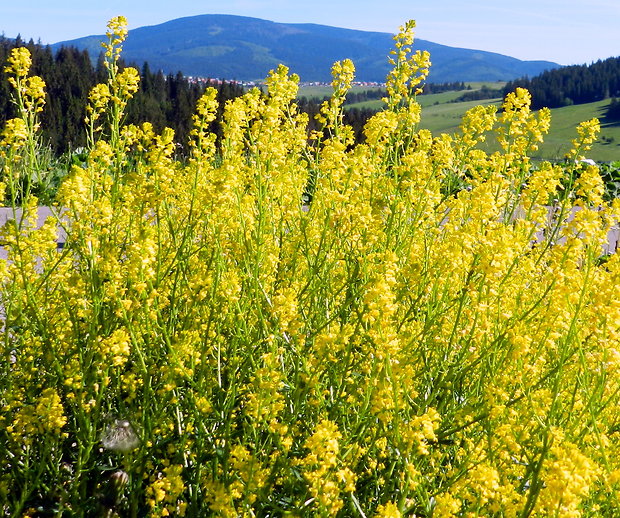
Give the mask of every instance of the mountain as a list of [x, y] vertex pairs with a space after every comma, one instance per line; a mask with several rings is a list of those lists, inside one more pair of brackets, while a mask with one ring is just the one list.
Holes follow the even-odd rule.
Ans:
[[[269, 71], [281, 63], [286, 65], [304, 81], [329, 81], [331, 66], [335, 61], [350, 58], [356, 65], [356, 80], [383, 82], [390, 67], [387, 61], [388, 52], [393, 48], [392, 34], [362, 31], [312, 24], [288, 24], [231, 15], [201, 15], [177, 19], [157, 25], [132, 29], [123, 47], [123, 56], [126, 61], [140, 64], [146, 60], [152, 69], [172, 73], [179, 71], [186, 75], [243, 80], [263, 80]], [[451, 47], [423, 40], [415, 40], [414, 49], [429, 50], [433, 64], [429, 78], [431, 82], [511, 80], [523, 76], [535, 76], [547, 69], [558, 68], [558, 64], [545, 61], [523, 61], [496, 53]], [[98, 56], [105, 36], [90, 36], [57, 43], [51, 47], [72, 46], [87, 50], [94, 56]]]

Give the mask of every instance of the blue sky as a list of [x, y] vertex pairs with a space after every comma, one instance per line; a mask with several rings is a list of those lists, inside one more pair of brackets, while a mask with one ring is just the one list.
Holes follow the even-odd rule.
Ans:
[[107, 19], [119, 14], [127, 16], [131, 28], [161, 23], [176, 18], [201, 14], [231, 14], [256, 17], [279, 22], [304, 23], [308, 22], [370, 31], [393, 32], [409, 18], [417, 21], [417, 37], [447, 45], [497, 52], [523, 59], [549, 60], [564, 64], [586, 63], [612, 56], [620, 56], [620, 0], [522, 0], [518, 1], [478, 0], [307, 0], [300, 2], [277, 0], [229, 0], [225, 3], [221, 1], [181, 0], [154, 0], [89, 2], [82, 0], [42, 0], [22, 1], [0, 0], [0, 32], [9, 38], [19, 34], [26, 39], [33, 38], [49, 43], [105, 32]]

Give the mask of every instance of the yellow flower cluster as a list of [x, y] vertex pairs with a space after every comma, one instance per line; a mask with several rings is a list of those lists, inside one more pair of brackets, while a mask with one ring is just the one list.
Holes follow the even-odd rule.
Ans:
[[11, 438], [18, 444], [30, 445], [34, 439], [34, 436], [46, 434], [59, 435], [67, 420], [60, 397], [56, 391], [52, 388], [46, 388], [32, 405], [24, 404], [16, 412], [12, 423], [7, 427], [7, 431]]
[[125, 364], [130, 354], [130, 338], [127, 332], [121, 328], [113, 332], [110, 337], [99, 340], [100, 344], [100, 350], [103, 360], [107, 362], [111, 361], [114, 366], [121, 366]]
[[395, 48], [391, 53], [389, 61], [393, 68], [388, 75], [386, 83], [388, 95], [388, 107], [393, 108], [404, 101], [408, 102], [411, 98], [421, 91], [417, 86], [427, 78], [431, 63], [428, 51], [417, 51], [410, 56], [414, 39], [414, 30], [416, 25], [414, 21], [410, 21], [401, 27], [399, 33], [394, 37], [395, 43]]
[[379, 505], [377, 509], [376, 518], [400, 518], [402, 515], [399, 510], [397, 505], [391, 502], [384, 505]]
[[344, 103], [347, 93], [351, 86], [355, 72], [355, 68], [353, 63], [349, 58], [335, 63], [332, 68], [332, 73], [333, 79], [331, 84], [333, 89], [333, 94], [330, 99], [323, 102], [319, 113], [316, 117], [318, 121], [330, 130], [338, 131], [342, 124], [342, 113], [341, 108]]
[[164, 473], [158, 473], [156, 478], [148, 487], [146, 492], [148, 501], [151, 508], [151, 516], [185, 516], [187, 503], [178, 498], [183, 494], [185, 487], [182, 476], [183, 467], [179, 465], [171, 465], [164, 469]]
[[309, 485], [309, 489], [313, 499], [312, 505], [322, 516], [336, 516], [345, 503], [340, 493], [351, 493], [355, 487], [355, 474], [348, 468], [342, 465], [342, 461], [339, 457], [342, 436], [335, 423], [325, 420], [318, 424], [314, 433], [307, 439], [305, 446], [309, 451], [308, 455], [301, 461], [304, 471], [304, 475]]
[[45, 83], [40, 77], [36, 76], [27, 77], [32, 63], [30, 51], [26, 47], [13, 48], [7, 60], [9, 64], [4, 69], [7, 74], [9, 74], [8, 80], [15, 90], [18, 98], [17, 100], [21, 113], [37, 113], [42, 111], [45, 100]]
[[546, 467], [545, 486], [541, 491], [540, 500], [540, 515], [556, 514], [567, 517], [578, 517], [583, 515], [580, 509], [582, 500], [589, 494], [592, 485], [600, 474], [599, 468], [574, 445], [569, 443], [564, 444], [550, 448], [550, 461]]
[[592, 120], [582, 122], [577, 128], [578, 138], [572, 140], [572, 148], [567, 155], [567, 159], [582, 160], [586, 159], [585, 155], [588, 151], [596, 139], [600, 131], [600, 122], [596, 119], [590, 119]]
[[8, 150], [15, 152], [19, 150], [26, 144], [29, 134], [26, 122], [20, 118], [11, 119], [6, 122], [2, 134], [2, 139], [0, 143], [0, 151], [3, 157], [7, 157]]
[[[9, 120], [0, 135], [0, 157], [3, 161], [2, 174], [10, 181], [1, 183], [0, 191], [2, 195], [0, 200], [4, 200], [4, 191], [7, 186], [9, 196], [13, 199], [19, 196], [18, 191], [23, 184], [27, 192], [30, 188], [38, 161], [39, 139], [38, 131], [40, 128], [39, 115], [45, 104], [45, 83], [39, 76], [28, 76], [32, 61], [30, 52], [26, 47], [12, 49], [8, 59], [8, 64], [4, 69], [8, 76], [8, 80], [14, 89], [12, 100], [17, 108], [18, 118]], [[36, 172], [41, 175], [41, 171]]]
[[118, 16], [113, 18], [108, 22], [106, 34], [108, 38], [108, 42], [102, 43], [102, 47], [106, 50], [105, 56], [108, 58], [105, 62], [107, 66], [116, 61], [122, 52], [122, 47], [121, 45], [125, 40], [128, 34], [127, 25], [127, 19], [123, 16]]
[[[19, 78], [27, 76], [31, 66], [32, 62], [30, 51], [25, 47], [13, 48], [10, 55], [7, 60], [8, 64], [3, 70], [8, 74], [13, 75]], [[17, 87], [15, 78], [10, 78], [9, 81], [15, 89]]]

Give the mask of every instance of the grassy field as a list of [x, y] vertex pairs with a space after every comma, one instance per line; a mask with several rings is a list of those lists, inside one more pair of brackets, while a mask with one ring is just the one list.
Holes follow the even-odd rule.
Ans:
[[[326, 96], [330, 96], [332, 92], [332, 88], [330, 86], [308, 85], [300, 85], [299, 90], [298, 97], [316, 98], [321, 99]], [[485, 86], [494, 89], [504, 88], [505, 82], [466, 82], [465, 84], [473, 90], [478, 90]], [[353, 86], [350, 91], [353, 93], [361, 92], [371, 90], [381, 89], [383, 87], [359, 86]], [[445, 92], [452, 94], [461, 94], [464, 92]], [[424, 97], [431, 97], [435, 95], [443, 95], [441, 94], [431, 94]]]
[[506, 82], [500, 81], [491, 82], [487, 81], [479, 81], [477, 82], [465, 82], [466, 85], [471, 87], [474, 90], [481, 89], [484, 85], [492, 89], [502, 89], [506, 84]]
[[[454, 103], [455, 100], [465, 93], [465, 91], [450, 91], [433, 94], [421, 95], [417, 96], [417, 100], [423, 108], [443, 105], [449, 112], [453, 109], [458, 115], [464, 113], [463, 108], [465, 105], [469, 107], [486, 102], [487, 101], [476, 101], [472, 103]], [[347, 109], [355, 108], [380, 110], [384, 107], [384, 103], [380, 100], [371, 100], [369, 101], [349, 104], [345, 105]]]
[[575, 127], [579, 122], [597, 117], [601, 122], [601, 131], [598, 139], [593, 146], [591, 152], [591, 158], [597, 161], [614, 161], [620, 159], [620, 125], [617, 121], [613, 123], [605, 118], [606, 109], [610, 101], [610, 99], [598, 102], [553, 109], [552, 114], [551, 130], [546, 139], [545, 144], [538, 153], [539, 158], [561, 158], [569, 150], [570, 140], [576, 137]]
[[[423, 107], [438, 104], [451, 102], [467, 91], [450, 91], [435, 94], [431, 94], [418, 96], [418, 100]], [[309, 99], [321, 100], [325, 97], [331, 95], [332, 91], [331, 87], [327, 86], [306, 86], [302, 85], [299, 89], [298, 97], [305, 97]], [[503, 88], [506, 83], [500, 82], [470, 82], [464, 83], [473, 90], [478, 90], [485, 86], [495, 89]], [[348, 109], [353, 107], [360, 108], [380, 109], [384, 106], [380, 99], [347, 105]], [[359, 86], [353, 86], [350, 91], [352, 93], [364, 92], [364, 91], [381, 89], [381, 87]]]
[[462, 104], [460, 103], [454, 103], [455, 100], [465, 93], [465, 91], [450, 91], [433, 94], [421, 95], [417, 95], [416, 99], [420, 104], [424, 108], [432, 106], [445, 105]]
[[[576, 126], [581, 122], [596, 117], [601, 120], [601, 132], [598, 140], [592, 147], [590, 157], [597, 161], [614, 161], [620, 159], [620, 124], [606, 121], [604, 117], [609, 100], [599, 102], [553, 109], [551, 128], [543, 144], [537, 152], [533, 154], [533, 158], [552, 159], [562, 159], [564, 155], [570, 148], [570, 140], [576, 137]], [[429, 129], [434, 133], [452, 133], [458, 130], [461, 118], [467, 110], [479, 104], [493, 104], [500, 105], [501, 99], [457, 103], [426, 104], [423, 95], [419, 98], [423, 108], [421, 127]], [[492, 140], [487, 148], [492, 151], [496, 149]]]
[[[313, 86], [305, 85], [299, 86], [298, 98], [305, 97], [309, 99], [321, 100], [325, 97], [330, 97], [333, 91], [330, 86], [311, 85]], [[381, 89], [380, 87], [364, 86], [353, 86], [350, 90], [351, 93], [355, 93], [364, 92], [370, 90], [376, 90]]]
[[[422, 104], [423, 112], [422, 120], [420, 124], [421, 127], [430, 130], [434, 133], [452, 133], [458, 130], [462, 117], [466, 111], [478, 105], [501, 104], [499, 99], [453, 103], [444, 101], [437, 104], [432, 102], [426, 105], [424, 97], [435, 97], [434, 94], [429, 96], [420, 96], [419, 100]], [[438, 96], [445, 96], [451, 93], [456, 94], [460, 94], [460, 92], [449, 92], [442, 94], [435, 94]]]
[[[594, 160], [606, 162], [620, 160], [620, 123], [605, 120], [605, 113], [610, 99], [599, 102], [553, 109], [551, 129], [540, 149], [533, 154], [533, 158], [550, 159], [561, 159], [570, 148], [570, 142], [576, 135], [575, 127], [581, 122], [596, 117], [601, 121], [601, 131], [599, 139], [592, 147], [591, 156]], [[458, 130], [462, 117], [466, 111], [477, 105], [501, 104], [501, 99], [464, 102], [452, 102], [465, 93], [462, 91], [451, 91], [434, 94], [421, 95], [416, 98], [423, 108], [421, 127], [429, 129], [434, 133], [452, 133]], [[305, 86], [300, 88], [299, 96], [322, 98], [330, 93], [330, 86]], [[380, 99], [345, 105], [347, 109], [354, 108], [380, 110], [385, 106]], [[491, 88], [498, 89], [503, 87], [505, 83], [472, 82], [467, 84], [475, 90], [485, 85]], [[373, 88], [356, 86], [350, 90], [354, 92], [364, 91]], [[489, 138], [488, 150], [495, 151], [494, 141]]]

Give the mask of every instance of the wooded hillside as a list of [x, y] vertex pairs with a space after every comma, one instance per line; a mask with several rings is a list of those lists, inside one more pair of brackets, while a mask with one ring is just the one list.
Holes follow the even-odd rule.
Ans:
[[620, 96], [620, 57], [614, 57], [603, 60], [588, 65], [581, 65], [569, 66], [547, 71], [531, 79], [526, 77], [509, 82], [504, 89], [504, 96], [520, 87], [528, 89], [532, 96], [532, 109], [538, 109], [544, 107], [554, 108], [576, 104], [590, 103]]
[[[47, 46], [0, 37], [0, 62], [2, 66], [0, 77], [0, 125], [16, 115], [10, 94], [10, 89], [4, 67], [11, 48], [25, 46], [31, 51], [33, 62], [31, 74], [41, 76], [46, 83], [46, 104], [42, 114], [43, 142], [51, 147], [54, 152], [61, 153], [84, 146], [85, 136], [83, 123], [89, 91], [96, 84], [105, 80], [106, 73], [101, 60], [94, 67], [88, 51], [69, 47], [63, 47], [54, 52]], [[175, 129], [176, 141], [182, 144], [186, 143], [197, 100], [207, 86], [216, 86], [221, 110], [226, 100], [243, 94], [243, 87], [233, 82], [191, 82], [180, 73], [165, 75], [160, 71], [152, 72], [148, 64], [135, 67], [140, 70], [141, 80], [140, 89], [128, 106], [126, 123], [151, 122], [158, 132], [166, 126]], [[220, 131], [216, 120], [214, 131]]]

